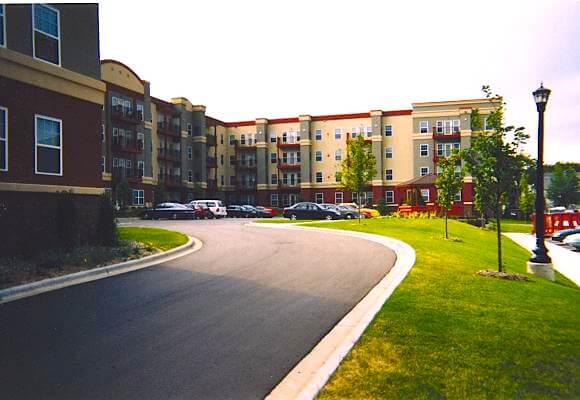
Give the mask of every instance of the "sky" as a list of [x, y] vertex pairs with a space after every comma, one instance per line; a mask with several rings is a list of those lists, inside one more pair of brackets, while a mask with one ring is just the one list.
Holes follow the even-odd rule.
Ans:
[[173, 97], [186, 97], [194, 104], [205, 104], [207, 114], [224, 121], [362, 112], [375, 109], [390, 110], [411, 108], [413, 102], [477, 98], [482, 96], [481, 86], [486, 83], [506, 99], [506, 124], [526, 127], [531, 139], [526, 149], [531, 156], [536, 156], [538, 117], [532, 93], [542, 82], [552, 90], [545, 117], [545, 162], [580, 161], [580, 1], [372, 1], [368, 0], [218, 1], [156, 1], [104, 0], [100, 2], [100, 47], [102, 59], [115, 59], [131, 67], [141, 78], [150, 82], [152, 95], [168, 100]]

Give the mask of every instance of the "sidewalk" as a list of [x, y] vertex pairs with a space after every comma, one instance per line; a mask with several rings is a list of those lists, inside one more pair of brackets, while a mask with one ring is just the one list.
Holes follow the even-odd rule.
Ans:
[[[575, 283], [580, 286], [580, 252], [575, 252], [546, 241], [546, 245], [553, 263], [554, 269]], [[521, 233], [502, 233], [521, 246], [527, 249], [531, 252], [535, 245], [535, 236], [533, 235]]]

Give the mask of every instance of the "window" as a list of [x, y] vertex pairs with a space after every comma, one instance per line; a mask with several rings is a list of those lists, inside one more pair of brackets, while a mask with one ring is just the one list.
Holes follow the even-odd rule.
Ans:
[[316, 129], [315, 132], [315, 140], [322, 140], [322, 130], [320, 129]]
[[234, 166], [235, 164], [235, 155], [230, 155], [229, 158], [229, 164], [230, 166]]
[[335, 204], [338, 204], [343, 203], [343, 192], [335, 192]]
[[278, 205], [278, 194], [271, 194], [270, 197], [270, 205], [274, 207], [277, 207]]
[[462, 198], [461, 191], [461, 190], [455, 194], [454, 199], [455, 202], [460, 202]]
[[385, 179], [388, 180], [393, 180], [393, 170], [391, 169], [387, 169], [385, 172]]
[[224, 142], [224, 135], [222, 134], [220, 134], [220, 144], [222, 144], [223, 146]]
[[136, 107], [137, 114], [138, 120], [139, 118], [142, 122], [144, 119], [144, 108], [142, 104], [137, 104]]
[[452, 121], [452, 129], [453, 133], [459, 133], [460, 131], [460, 120], [457, 119]]
[[335, 151], [335, 159], [336, 161], [340, 161], [342, 158], [342, 154], [341, 149], [339, 149]]
[[438, 143], [437, 146], [436, 154], [440, 157], [443, 156], [443, 145], [442, 143]]
[[270, 161], [272, 164], [276, 164], [277, 160], [277, 154], [275, 153], [270, 153]]
[[420, 170], [420, 176], [424, 176], [428, 174], [429, 174], [429, 167], [421, 167]]
[[276, 185], [278, 182], [278, 175], [276, 173], [272, 173], [274, 174], [271, 174], [271, 183], [272, 185]]
[[420, 121], [420, 132], [421, 134], [425, 134], [428, 133], [428, 121]]
[[394, 198], [394, 191], [390, 190], [386, 190], [388, 191], [385, 191], [385, 200], [387, 204], [393, 204], [395, 203]]
[[484, 129], [487, 130], [494, 130], [492, 122], [491, 124], [491, 119], [488, 117], [487, 116], [484, 120]]
[[393, 158], [393, 149], [391, 147], [387, 147], [386, 149], [385, 147], [385, 157], [388, 158]]
[[444, 126], [443, 121], [436, 121], [436, 133], [443, 133], [444, 130]]
[[40, 4], [35, 4], [32, 6], [33, 26], [33, 57], [53, 64], [60, 65], [60, 38], [59, 15], [59, 11], [46, 5]]
[[371, 137], [372, 135], [372, 128], [371, 126], [367, 126], [366, 129], [366, 135], [367, 137]]
[[190, 137], [193, 135], [192, 126], [192, 124], [191, 123], [187, 123], [187, 136]]
[[230, 176], [230, 185], [235, 185], [236, 183], [236, 177], [234, 176]]
[[8, 111], [6, 108], [0, 107], [0, 171], [8, 171], [8, 123]]
[[455, 142], [454, 144], [453, 142], [453, 149], [459, 151], [460, 149], [460, 144], [459, 142]]
[[193, 182], [193, 172], [192, 170], [188, 170], [187, 179], [188, 182]]
[[142, 132], [138, 132], [137, 135], [137, 146], [139, 150], [143, 150], [144, 148], [144, 135]]
[[430, 195], [429, 189], [421, 189], [421, 196], [424, 202], [427, 203], [429, 202], [429, 193]]
[[341, 139], [341, 128], [336, 128], [334, 131], [334, 138], [337, 139]]
[[270, 143], [276, 143], [276, 134], [275, 132], [271, 132], [269, 133]]
[[119, 159], [115, 157], [113, 159], [113, 168], [117, 168], [119, 165]]
[[245, 134], [241, 134], [240, 140], [240, 144], [243, 145], [247, 144], [246, 143], [246, 136]]
[[235, 145], [235, 141], [236, 141], [235, 135], [230, 135], [229, 138], [229, 144], [230, 146], [234, 146]]
[[0, 4], [0, 47], [4, 47], [6, 45], [5, 34], [5, 14], [4, 7], [6, 7], [2, 4]]
[[144, 190], [133, 190], [133, 205], [144, 205]]
[[317, 183], [322, 183], [323, 181], [323, 177], [322, 172], [316, 172], [315, 177], [316, 184]]
[[101, 124], [100, 133], [101, 142], [105, 143], [105, 125], [103, 124]]
[[460, 176], [461, 172], [461, 166], [460, 164], [455, 166], [455, 176]]
[[193, 150], [192, 146], [188, 146], [187, 149], [187, 158], [188, 160], [192, 160], [193, 156]]
[[101, 165], [101, 169], [102, 173], [106, 173], [105, 172], [106, 157], [102, 155]]
[[317, 162], [321, 162], [322, 160], [322, 151], [316, 151], [315, 156], [315, 161]]
[[58, 119], [37, 115], [35, 115], [35, 174], [57, 175], [62, 176], [62, 121]]
[[138, 161], [137, 164], [138, 171], [138, 175], [139, 177], [143, 177], [144, 175], [144, 161]]
[[429, 155], [429, 149], [428, 144], [420, 144], [420, 156], [423, 157], [428, 157]]
[[324, 194], [322, 193], [315, 193], [315, 202], [319, 204], [325, 203], [324, 202]]
[[392, 125], [386, 125], [384, 126], [385, 136], [392, 136]]

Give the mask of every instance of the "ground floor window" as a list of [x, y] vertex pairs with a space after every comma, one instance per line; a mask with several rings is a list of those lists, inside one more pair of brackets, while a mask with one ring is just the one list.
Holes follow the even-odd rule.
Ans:
[[144, 205], [144, 190], [133, 190], [133, 205]]
[[429, 202], [429, 198], [430, 200], [429, 193], [430, 195], [429, 189], [421, 189], [421, 196], [423, 200], [425, 203]]
[[278, 205], [278, 194], [271, 194], [270, 197], [270, 205], [273, 207], [277, 207]]
[[343, 192], [335, 192], [335, 204], [339, 204], [344, 202], [343, 197]]
[[462, 200], [462, 194], [460, 190], [455, 196], [454, 199], [454, 201], [459, 202]]
[[324, 194], [322, 193], [315, 193], [315, 202], [319, 204], [324, 203]]
[[62, 120], [44, 116], [36, 115], [35, 120], [35, 173], [47, 175], [62, 175]]
[[391, 204], [395, 203], [394, 198], [394, 191], [390, 190], [386, 190], [388, 191], [385, 191], [385, 199], [387, 204]]
[[7, 117], [8, 111], [6, 108], [0, 107], [0, 171], [8, 171], [8, 128]]

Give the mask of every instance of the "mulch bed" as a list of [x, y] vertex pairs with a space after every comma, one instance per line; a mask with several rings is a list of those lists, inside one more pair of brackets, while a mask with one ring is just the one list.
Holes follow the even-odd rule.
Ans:
[[515, 273], [500, 272], [492, 270], [481, 270], [477, 272], [477, 275], [502, 279], [506, 280], [517, 281], [531, 281], [531, 279], [527, 276]]

